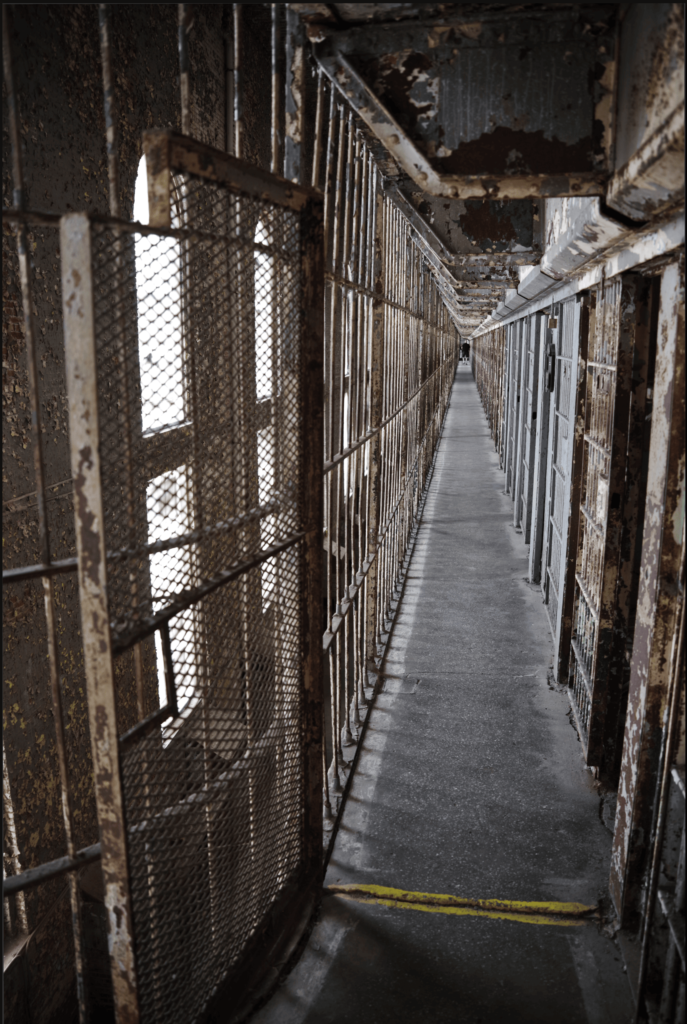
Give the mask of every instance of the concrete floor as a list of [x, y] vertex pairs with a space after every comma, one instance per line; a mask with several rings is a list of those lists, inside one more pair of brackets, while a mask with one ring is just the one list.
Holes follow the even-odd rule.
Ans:
[[[512, 508], [471, 373], [463, 363], [458, 372], [435, 469], [386, 660], [384, 689], [376, 701], [327, 874], [326, 884], [353, 882], [480, 898], [577, 901], [593, 905], [606, 894], [611, 842], [591, 775], [583, 765], [565, 694], [547, 682], [553, 648], [539, 589], [527, 583], [527, 548], [512, 526]], [[253, 1024], [478, 1024], [626, 1024], [631, 1018], [630, 994], [617, 945], [595, 924], [567, 927], [392, 909], [328, 896], [301, 959]]]

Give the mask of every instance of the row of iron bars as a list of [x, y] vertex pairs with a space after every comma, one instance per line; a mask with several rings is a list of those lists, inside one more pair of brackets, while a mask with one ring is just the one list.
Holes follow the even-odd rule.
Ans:
[[[351, 111], [340, 102], [336, 91], [320, 74], [312, 183], [325, 189], [325, 397], [324, 534], [326, 566], [326, 620], [323, 640], [328, 691], [325, 695], [324, 780], [325, 845], [331, 845], [334, 822], [380, 665], [393, 608], [392, 604], [438, 441], [455, 371], [459, 338], [443, 296], [444, 290], [430, 269], [404, 215], [384, 192], [380, 172]], [[26, 227], [20, 222], [18, 234], [34, 432], [34, 463], [36, 475], [42, 566], [51, 566], [49, 529], [45, 505], [44, 471]], [[74, 859], [73, 815], [55, 639], [52, 572], [45, 571], [44, 582], [50, 672], [57, 736], [68, 859]], [[79, 936], [78, 888], [73, 870], [70, 877], [78, 979], [83, 977], [83, 953]], [[111, 197], [118, 193], [114, 130], [108, 130]], [[182, 70], [182, 128], [189, 131], [188, 81]], [[14, 130], [15, 177], [22, 209], [18, 135]], [[16, 894], [19, 929], [28, 929], [22, 893]], [[21, 873], [21, 854], [15, 837], [12, 843], [14, 873]], [[84, 987], [78, 984], [81, 1021], [87, 1018]], [[8, 89], [15, 129], [19, 121], [14, 90]], [[322, 131], [323, 112], [329, 106], [326, 141]], [[240, 123], [234, 148], [240, 156]], [[11, 70], [11, 57], [5, 49], [6, 69]], [[105, 74], [111, 75], [107, 48]]]
[[329, 689], [325, 777], [325, 810], [329, 819], [336, 811], [369, 695], [365, 689], [375, 677], [386, 635], [394, 594], [443, 421], [456, 364], [457, 334], [436, 281], [413, 238], [407, 220], [380, 188], [379, 172], [350, 111], [338, 105], [331, 90], [325, 168], [325, 242], [327, 257], [325, 312], [325, 548], [327, 553], [325, 650]]

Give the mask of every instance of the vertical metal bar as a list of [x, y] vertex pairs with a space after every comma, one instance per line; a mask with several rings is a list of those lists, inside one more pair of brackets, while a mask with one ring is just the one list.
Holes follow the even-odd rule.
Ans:
[[234, 50], [233, 70], [234, 82], [234, 155], [239, 158], [243, 158], [243, 140], [244, 132], [243, 109], [242, 77], [242, 66], [241, 62], [243, 43], [242, 4], [233, 4]]
[[111, 5], [107, 4], [99, 4], [100, 49], [102, 65], [107, 157], [108, 162], [109, 204], [110, 213], [114, 217], [120, 218], [119, 185], [119, 161], [113, 78], [112, 70], [110, 34], [109, 9]]
[[127, 851], [127, 836], [120, 771], [114, 676], [107, 602], [106, 555], [100, 475], [95, 333], [91, 268], [90, 224], [87, 215], [76, 213], [62, 217], [60, 235], [67, 388], [69, 401], [71, 462], [74, 485], [80, 607], [96, 800], [100, 830], [105, 897], [109, 923], [109, 944], [115, 1005], [118, 1022], [136, 1024], [139, 1014]]
[[286, 73], [284, 156], [284, 178], [299, 184], [303, 181], [304, 171], [302, 163], [304, 128], [304, 118], [305, 32], [299, 16], [293, 5], [289, 4], [286, 8]]
[[[384, 343], [384, 306], [383, 301], [385, 277], [384, 226], [384, 202], [377, 171], [373, 177], [373, 200], [374, 234], [372, 238], [372, 253], [371, 266], [373, 291], [375, 295], [372, 305], [372, 321], [370, 363], [370, 397], [369, 424], [370, 430], [378, 429], [382, 419], [383, 367]], [[377, 432], [369, 443], [367, 539], [368, 556], [376, 555], [367, 577], [366, 610], [366, 659], [365, 670], [375, 670], [377, 629], [377, 611], [381, 569], [378, 540], [380, 501], [380, 480], [381, 435]]]
[[318, 79], [315, 124], [314, 129], [314, 144], [311, 183], [313, 189], [319, 186], [320, 169], [322, 149], [322, 129], [324, 98], [324, 75], [322, 67], [318, 68]]
[[[35, 326], [33, 316], [33, 302], [30, 273], [30, 253], [25, 225], [21, 224], [16, 231], [23, 307], [32, 430], [34, 466], [38, 513], [40, 557], [43, 564], [49, 565], [51, 560], [49, 528], [46, 501]], [[73, 832], [73, 812], [62, 703], [52, 579], [48, 576], [43, 578], [43, 584], [51, 694], [60, 777], [62, 808], [67, 854], [73, 858], [75, 851]], [[19, 209], [25, 208], [19, 129], [19, 109], [15, 91], [11, 42], [12, 24], [8, 5], [3, 5], [3, 59], [5, 84], [7, 93], [14, 178], [14, 200]], [[80, 1023], [85, 1024], [88, 1018], [88, 1001], [83, 954], [83, 934], [77, 876], [71, 873], [69, 883], [77, 981], [77, 995]], [[18, 910], [28, 932], [28, 922], [25, 910], [18, 902]]]
[[281, 159], [282, 139], [281, 132], [281, 109], [282, 87], [280, 69], [280, 59], [282, 47], [281, 34], [281, 12], [282, 4], [272, 3], [271, 8], [271, 165], [270, 169], [273, 174], [279, 174]]
[[188, 46], [188, 37], [192, 24], [192, 4], [179, 3], [178, 8], [178, 36], [181, 112], [181, 130], [183, 135], [191, 135], [190, 84], [190, 68]]
[[234, 47], [233, 36], [233, 17], [230, 22], [229, 12], [230, 13], [229, 5], [224, 5], [223, 14], [224, 71], [225, 77], [225, 148], [228, 155], [233, 155], [235, 146], [234, 131]]
[[324, 334], [323, 213], [321, 201], [312, 198], [305, 205], [301, 214], [301, 315], [302, 321], [301, 380], [303, 413], [301, 447], [303, 461], [301, 498], [306, 536], [304, 542], [304, 637], [303, 660], [304, 712], [305, 816], [306, 855], [315, 884], [320, 884], [322, 875], [322, 799], [323, 777], [322, 771], [323, 723], [322, 605], [323, 439], [324, 416], [323, 359]]
[[[110, 213], [114, 217], [120, 217], [119, 190], [119, 165], [117, 119], [111, 56], [110, 5], [99, 4], [100, 45], [103, 79], [103, 90], [107, 141]], [[138, 543], [136, 523], [136, 498], [134, 476], [133, 438], [132, 434], [133, 420], [127, 354], [125, 348], [125, 332], [120, 330], [120, 341], [118, 347], [119, 370], [122, 387], [122, 409], [125, 426], [125, 459], [127, 478], [127, 509], [129, 532], [129, 544], [133, 549]], [[140, 721], [145, 717], [142, 653], [141, 645], [137, 644], [133, 651], [137, 701], [137, 709]], [[116, 240], [116, 265], [118, 302], [119, 308], [125, 308], [126, 303], [121, 283], [125, 272], [122, 236], [118, 234]], [[132, 609], [138, 607], [138, 586], [137, 573], [135, 567], [130, 574]]]
[[[16, 828], [10, 782], [5, 750], [3, 746], [3, 810], [7, 830], [5, 834], [8, 844], [12, 861], [12, 868], [15, 875], [21, 874], [22, 869], [20, 852]], [[20, 891], [15, 896], [18, 920], [21, 931], [25, 934], [29, 934], [29, 927], [24, 892]], [[6, 909], [10, 908], [6, 897], [5, 901]], [[11, 920], [7, 923], [11, 926]]]
[[671, 652], [671, 666], [667, 705], [667, 718], [661, 751], [657, 805], [652, 840], [653, 844], [642, 930], [640, 963], [636, 989], [637, 993], [634, 1024], [639, 1024], [642, 1019], [642, 1005], [647, 973], [654, 915], [661, 871], [661, 863], [671, 781], [670, 777], [676, 747], [681, 709], [681, 687], [684, 659], [685, 635], [685, 539], [683, 534], [682, 551], [677, 592], [678, 617], [679, 625], [676, 631]]

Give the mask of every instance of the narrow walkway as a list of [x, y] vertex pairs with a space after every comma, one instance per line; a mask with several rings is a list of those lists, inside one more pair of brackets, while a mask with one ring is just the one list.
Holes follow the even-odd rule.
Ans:
[[[546, 682], [553, 649], [538, 587], [527, 584], [527, 550], [511, 525], [512, 511], [471, 372], [463, 364], [458, 372], [434, 474], [386, 660], [384, 689], [376, 701], [325, 884], [358, 883], [483, 899], [596, 903], [606, 894], [611, 834], [603, 823], [592, 777], [583, 765], [564, 694]], [[321, 917], [298, 964], [269, 1003], [254, 1019], [255, 1024], [552, 1024], [627, 1024], [631, 1013], [629, 991], [616, 945], [593, 923], [570, 927], [395, 909], [325, 895]]]

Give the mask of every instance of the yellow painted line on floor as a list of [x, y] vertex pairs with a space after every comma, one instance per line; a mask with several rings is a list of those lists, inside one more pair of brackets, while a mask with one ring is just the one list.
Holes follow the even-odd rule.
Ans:
[[329, 886], [324, 892], [359, 902], [372, 903], [399, 909], [412, 909], [432, 913], [441, 913], [462, 916], [474, 916], [517, 921], [524, 923], [564, 926], [581, 926], [598, 913], [598, 907], [572, 902], [559, 902], [551, 901], [541, 902], [471, 899], [448, 895], [413, 892], [381, 886], [348, 884]]

